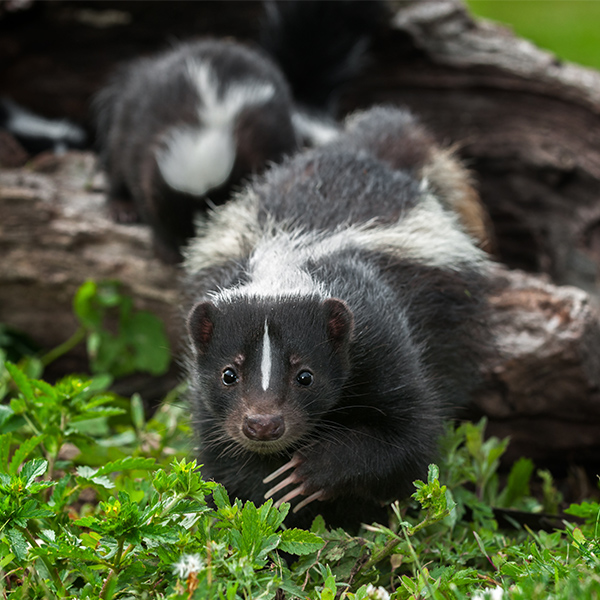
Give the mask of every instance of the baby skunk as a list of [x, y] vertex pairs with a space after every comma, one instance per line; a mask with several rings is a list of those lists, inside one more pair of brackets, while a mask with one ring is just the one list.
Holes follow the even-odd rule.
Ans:
[[425, 477], [448, 407], [465, 404], [478, 378], [477, 359], [485, 341], [485, 301], [488, 258], [467, 232], [484, 235], [482, 214], [467, 173], [450, 152], [440, 149], [409, 113], [400, 109], [376, 108], [350, 118], [345, 131], [335, 142], [297, 155], [270, 170], [234, 200], [209, 214], [187, 251], [185, 289], [191, 293], [188, 327], [191, 344], [189, 363], [192, 413], [204, 475], [223, 483], [232, 495], [259, 503], [270, 497], [295, 504], [287, 523], [306, 527], [319, 512], [331, 526], [355, 527], [360, 523], [384, 518], [382, 504], [410, 493], [413, 479]]
[[33, 113], [6, 97], [0, 97], [0, 127], [10, 132], [30, 154], [37, 154], [49, 149], [59, 154], [71, 148], [81, 149], [86, 147], [87, 141], [86, 132], [79, 126], [65, 119], [49, 119]]
[[226, 191], [244, 175], [262, 169], [267, 161], [278, 160], [298, 146], [291, 120], [291, 96], [287, 84], [277, 67], [263, 54], [229, 41], [205, 40], [185, 43], [156, 56], [137, 60], [122, 67], [95, 100], [102, 162], [109, 179], [109, 205], [117, 222], [135, 221], [139, 216], [152, 226], [158, 254], [167, 261], [178, 261], [180, 247], [193, 233], [193, 216], [201, 199], [201, 208], [208, 193], [214, 203], [224, 200], [218, 191]]
[[[341, 52], [318, 64], [313, 60], [315, 82], [304, 77], [296, 87], [301, 89], [328, 81], [317, 101], [296, 108], [287, 81], [279, 68], [264, 51], [225, 40], [207, 40], [182, 43], [156, 56], [136, 60], [121, 67], [94, 101], [102, 165], [109, 179], [109, 208], [118, 222], [132, 222], [140, 218], [152, 226], [157, 252], [166, 261], [174, 262], [180, 259], [180, 247], [194, 234], [193, 219], [195, 212], [228, 199], [231, 188], [245, 176], [262, 171], [269, 162], [278, 161], [303, 145], [328, 141], [337, 134], [337, 126], [324, 112], [327, 98], [342, 78], [356, 73], [364, 52], [366, 31], [371, 29], [370, 21], [355, 19], [360, 24], [343, 43]], [[311, 26], [330, 30], [346, 12], [361, 15], [354, 2], [341, 2], [326, 14], [313, 8], [324, 3], [307, 0], [290, 3], [287, 11], [278, 3], [269, 4], [268, 18], [264, 21], [262, 36], [267, 40], [278, 40], [269, 45], [278, 56], [304, 50]], [[287, 35], [290, 19], [307, 28], [303, 37]], [[321, 36], [319, 43], [340, 46], [338, 39]], [[374, 11], [361, 4], [365, 13]]]

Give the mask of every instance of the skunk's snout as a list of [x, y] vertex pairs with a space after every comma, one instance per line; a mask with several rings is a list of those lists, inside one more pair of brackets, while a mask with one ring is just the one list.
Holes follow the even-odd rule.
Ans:
[[283, 435], [285, 431], [285, 422], [283, 416], [279, 414], [247, 414], [244, 418], [242, 426], [242, 432], [249, 440], [264, 441], [272, 441], [280, 439]]

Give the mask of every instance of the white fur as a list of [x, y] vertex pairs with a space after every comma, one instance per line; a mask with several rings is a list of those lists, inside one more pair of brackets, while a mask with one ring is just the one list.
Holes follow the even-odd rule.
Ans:
[[194, 195], [201, 196], [226, 181], [233, 167], [235, 159], [235, 145], [231, 132], [225, 129], [215, 128], [180, 127], [172, 131], [167, 140], [166, 150], [157, 153], [157, 162], [165, 182], [173, 189]]
[[173, 189], [199, 196], [224, 183], [230, 175], [236, 156], [234, 129], [236, 118], [245, 107], [268, 102], [275, 93], [274, 86], [270, 82], [246, 81], [229, 82], [220, 94], [218, 77], [208, 62], [201, 62], [189, 59], [186, 66], [189, 80], [196, 90], [199, 98], [197, 110], [199, 126], [183, 126], [172, 129], [164, 138], [164, 146], [157, 154], [158, 166], [165, 181]]
[[51, 120], [34, 114], [8, 100], [4, 100], [4, 105], [8, 110], [9, 115], [5, 126], [8, 130], [17, 135], [21, 135], [25, 137], [42, 137], [51, 139], [55, 141], [55, 150], [66, 150], [66, 142], [81, 143], [85, 140], [85, 134], [80, 128], [66, 120]]
[[198, 272], [210, 267], [223, 265], [230, 260], [240, 260], [251, 253], [261, 236], [261, 231], [258, 224], [258, 197], [250, 189], [235, 199], [211, 211], [210, 216], [199, 215], [196, 221], [196, 237], [192, 238], [188, 247], [183, 250], [186, 261], [186, 268], [188, 272]]
[[267, 320], [265, 320], [265, 325], [263, 337], [261, 364], [261, 383], [263, 391], [266, 391], [269, 387], [271, 377], [272, 365], [271, 346]]
[[[473, 244], [469, 236], [460, 229], [456, 215], [444, 209], [434, 196], [427, 194], [417, 206], [403, 215], [394, 223], [384, 226], [375, 221], [343, 226], [332, 232], [318, 233], [301, 231], [285, 224], [268, 224], [259, 231], [256, 219], [257, 198], [253, 196], [242, 197], [218, 209], [215, 214], [217, 223], [208, 226], [208, 236], [202, 237], [202, 229], [187, 253], [187, 270], [191, 272], [222, 264], [228, 260], [249, 257], [249, 283], [212, 293], [214, 301], [227, 302], [242, 296], [253, 297], [314, 296], [327, 297], [327, 289], [315, 282], [307, 267], [308, 261], [317, 261], [347, 249], [370, 250], [413, 261], [428, 266], [453, 271], [469, 268], [483, 271], [487, 264], [487, 255]], [[218, 246], [221, 253], [213, 253]]]
[[335, 140], [340, 134], [340, 129], [334, 122], [302, 112], [296, 111], [292, 116], [292, 123], [297, 135], [306, 143], [311, 146], [320, 146]]

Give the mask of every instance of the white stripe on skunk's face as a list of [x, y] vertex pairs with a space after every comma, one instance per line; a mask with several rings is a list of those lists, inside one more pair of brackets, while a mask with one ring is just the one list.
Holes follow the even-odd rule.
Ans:
[[207, 61], [200, 61], [189, 59], [187, 65], [188, 77], [192, 85], [196, 88], [200, 102], [198, 106], [198, 115], [202, 123], [209, 127], [224, 126], [231, 126], [240, 112], [245, 108], [249, 106], [265, 104], [275, 96], [275, 88], [271, 82], [247, 78], [236, 81], [230, 81], [225, 85], [218, 79], [218, 75]]
[[261, 366], [261, 383], [263, 391], [266, 391], [269, 387], [272, 369], [272, 360], [271, 343], [269, 335], [268, 324], [266, 318], [265, 320], [262, 349]]

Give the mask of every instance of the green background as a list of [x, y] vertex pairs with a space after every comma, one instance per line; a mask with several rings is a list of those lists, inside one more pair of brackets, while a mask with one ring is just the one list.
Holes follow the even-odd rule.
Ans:
[[472, 13], [510, 26], [519, 36], [529, 39], [540, 47], [551, 50], [560, 58], [600, 69], [600, 0], [466, 0]]

